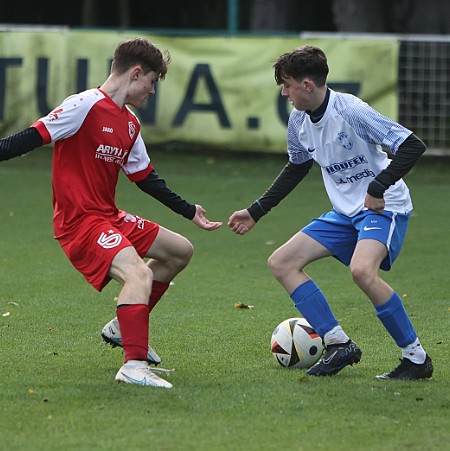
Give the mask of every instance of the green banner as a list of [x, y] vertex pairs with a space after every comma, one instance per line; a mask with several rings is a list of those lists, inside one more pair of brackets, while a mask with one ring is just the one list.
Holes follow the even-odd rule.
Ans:
[[[291, 106], [280, 94], [281, 88], [275, 84], [272, 65], [279, 55], [305, 44], [320, 46], [327, 54], [330, 70], [329, 85], [336, 90], [354, 93], [387, 116], [397, 119], [397, 88], [398, 42], [394, 39], [310, 39], [271, 37], [174, 37], [140, 34], [153, 42], [162, 50], [169, 50], [172, 60], [166, 79], [158, 84], [156, 95], [139, 112], [144, 140], [150, 145], [154, 143], [180, 142], [190, 147], [272, 152], [286, 152], [286, 122]], [[41, 32], [13, 31], [0, 32], [0, 129], [2, 137], [26, 127], [55, 107], [68, 95], [92, 87], [98, 86], [107, 78], [114, 49], [120, 40], [135, 37], [136, 33], [90, 32], [66, 30], [50, 31]]]

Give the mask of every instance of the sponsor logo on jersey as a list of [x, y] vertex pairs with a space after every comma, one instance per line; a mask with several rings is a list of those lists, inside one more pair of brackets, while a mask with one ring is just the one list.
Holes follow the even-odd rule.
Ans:
[[328, 174], [333, 174], [340, 171], [344, 171], [359, 166], [357, 165], [368, 163], [367, 158], [363, 155], [359, 155], [351, 159], [336, 163], [334, 163], [326, 167], [325, 168]]
[[111, 134], [115, 132], [114, 131], [112, 127], [108, 127], [104, 126], [102, 129], [102, 132], [111, 133]]
[[351, 139], [347, 133], [345, 132], [339, 132], [338, 135], [337, 139], [342, 148], [343, 148], [346, 150], [351, 150], [353, 146], [353, 143]]
[[128, 153], [128, 150], [125, 151], [121, 148], [116, 147], [103, 144], [100, 144], [96, 151], [96, 158], [101, 159], [107, 162], [111, 162], [122, 166], [125, 158]]
[[353, 183], [368, 177], [375, 177], [375, 173], [371, 170], [365, 169], [364, 171], [345, 178], [345, 179], [341, 177], [336, 183], [340, 184]]
[[136, 131], [136, 129], [135, 125], [131, 120], [128, 124], [129, 128], [129, 135], [131, 139], [133, 139], [135, 135]]
[[98, 244], [102, 247], [106, 249], [110, 249], [115, 247], [119, 245], [120, 244], [122, 240], [122, 236], [118, 233], [114, 233], [114, 230], [110, 230], [106, 233], [102, 232], [97, 241]]

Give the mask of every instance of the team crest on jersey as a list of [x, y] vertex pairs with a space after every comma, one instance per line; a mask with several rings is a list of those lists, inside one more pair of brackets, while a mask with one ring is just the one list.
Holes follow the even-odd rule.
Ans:
[[131, 121], [128, 123], [129, 127], [129, 135], [131, 139], [133, 139], [136, 132], [135, 124]]
[[47, 118], [49, 121], [53, 121], [58, 119], [59, 114], [63, 112], [63, 109], [61, 108], [54, 110], [48, 114]]
[[340, 132], [338, 135], [338, 141], [342, 148], [343, 148], [346, 150], [351, 150], [353, 146], [353, 143], [349, 136], [346, 132]]

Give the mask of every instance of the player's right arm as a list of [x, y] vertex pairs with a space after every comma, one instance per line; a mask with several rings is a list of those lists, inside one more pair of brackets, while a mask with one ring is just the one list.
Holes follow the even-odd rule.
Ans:
[[246, 209], [234, 212], [229, 218], [228, 225], [235, 233], [242, 235], [246, 233], [258, 222], [261, 217], [265, 215], [282, 201], [298, 184], [308, 173], [312, 166], [314, 160], [309, 160], [300, 164], [295, 164], [290, 161], [286, 164], [282, 170], [270, 186], [262, 196], [254, 202]]
[[94, 104], [105, 96], [97, 90], [93, 89], [76, 95], [73, 95], [65, 99], [61, 105], [54, 109], [46, 116], [39, 119], [28, 128], [0, 140], [0, 161], [7, 160], [24, 154], [36, 148], [54, 141], [67, 138], [76, 133], [83, 123], [86, 116]]
[[242, 235], [246, 233], [265, 215], [282, 201], [299, 183], [309, 172], [313, 164], [311, 157], [301, 144], [298, 138], [300, 128], [304, 120], [305, 114], [297, 110], [293, 110], [290, 114], [287, 131], [287, 138], [289, 161], [275, 179], [265, 193], [254, 202], [246, 209], [237, 211], [232, 214], [228, 221], [228, 226], [236, 233]]
[[4, 138], [0, 140], [0, 161], [5, 161], [29, 152], [43, 145], [43, 140], [40, 134], [35, 127], [29, 127], [19, 132]]

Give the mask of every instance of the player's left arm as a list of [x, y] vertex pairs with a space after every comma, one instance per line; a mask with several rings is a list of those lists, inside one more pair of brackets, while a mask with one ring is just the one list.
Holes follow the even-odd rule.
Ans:
[[295, 164], [290, 161], [286, 164], [271, 185], [260, 198], [251, 204], [247, 209], [251, 217], [256, 223], [265, 215], [281, 202], [287, 195], [291, 193], [300, 182], [309, 172], [313, 164], [313, 160], [312, 159], [300, 164]]
[[192, 220], [196, 213], [196, 207], [180, 197], [180, 196], [171, 190], [166, 184], [165, 180], [159, 176], [155, 169], [152, 170], [145, 179], [136, 182], [136, 185], [143, 191], [153, 197], [176, 213], [180, 214], [187, 219]]
[[209, 221], [205, 216], [206, 211], [199, 205], [191, 204], [182, 198], [168, 187], [164, 179], [159, 176], [157, 172], [153, 169], [147, 176], [145, 179], [136, 182], [136, 184], [141, 190], [150, 195], [175, 212], [190, 220], [197, 226], [206, 230], [214, 230], [221, 226], [222, 222], [217, 222]]
[[408, 173], [416, 163], [420, 157], [426, 150], [426, 146], [418, 137], [413, 134], [411, 134], [399, 147], [397, 151], [393, 155], [391, 163], [383, 171], [382, 170], [368, 186], [368, 195], [377, 199], [382, 199], [385, 191]]

